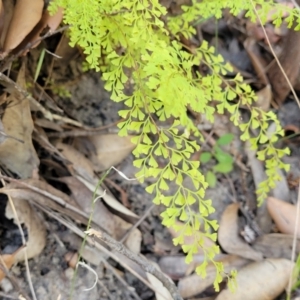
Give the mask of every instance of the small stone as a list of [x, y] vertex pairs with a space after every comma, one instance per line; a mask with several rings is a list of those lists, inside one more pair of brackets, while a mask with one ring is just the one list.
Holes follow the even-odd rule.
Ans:
[[21, 270], [19, 266], [17, 265], [16, 265], [12, 267], [11, 270], [14, 275], [19, 276], [21, 275]]
[[65, 275], [67, 279], [71, 280], [73, 278], [74, 270], [74, 269], [69, 267], [69, 269], [68, 267], [65, 271]]
[[0, 286], [3, 291], [3, 292], [7, 293], [13, 290], [13, 286], [9, 279], [8, 280], [5, 276], [5, 279], [4, 277], [0, 283]]
[[55, 264], [59, 264], [60, 260], [58, 257], [53, 257], [52, 259], [52, 263]]

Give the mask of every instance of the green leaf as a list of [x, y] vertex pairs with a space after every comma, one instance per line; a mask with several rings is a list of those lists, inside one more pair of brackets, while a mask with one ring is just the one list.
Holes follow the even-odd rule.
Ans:
[[208, 171], [206, 175], [206, 181], [211, 188], [212, 186], [212, 188], [216, 186], [216, 183], [217, 179], [214, 173], [210, 171]]
[[200, 158], [200, 162], [205, 163], [209, 161], [212, 157], [212, 154], [209, 152], [203, 152], [202, 154], [201, 152]]
[[231, 163], [226, 162], [224, 163], [220, 163], [214, 166], [213, 169], [216, 173], [217, 172], [225, 174], [231, 172], [233, 168], [233, 164]]
[[149, 185], [151, 186], [146, 187], [146, 189], [145, 189], [148, 193], [152, 194], [154, 190], [154, 188], [155, 188], [157, 184], [155, 183], [153, 184]]
[[230, 133], [226, 134], [225, 134], [218, 139], [217, 142], [218, 145], [222, 146], [230, 144], [233, 140], [234, 139], [234, 135]]
[[233, 163], [233, 157], [229, 154], [225, 152], [219, 148], [216, 148], [216, 151], [215, 156], [219, 163]]
[[188, 219], [187, 214], [185, 210], [186, 209], [183, 209], [181, 214], [179, 218], [181, 221], [186, 221]]

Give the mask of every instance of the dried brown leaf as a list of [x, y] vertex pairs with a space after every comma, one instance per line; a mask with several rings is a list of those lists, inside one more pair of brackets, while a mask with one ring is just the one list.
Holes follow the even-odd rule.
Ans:
[[13, 49], [17, 47], [36, 25], [40, 21], [44, 5], [44, 0], [17, 0], [14, 10], [12, 18], [8, 29], [3, 48], [4, 52], [8, 52]]
[[[159, 265], [162, 271], [166, 274], [171, 278], [175, 280], [178, 280], [192, 273], [199, 264], [203, 263], [204, 259], [205, 261], [205, 256], [202, 254], [197, 254], [193, 256], [193, 260], [192, 263], [188, 264], [186, 262], [186, 256], [182, 255], [166, 255], [162, 257], [159, 261]], [[222, 254], [215, 256], [216, 260], [220, 259], [225, 256]]]
[[[40, 37], [43, 34], [41, 33], [46, 34], [47, 31], [51, 32], [55, 31], [61, 22], [63, 17], [63, 9], [61, 8], [60, 7], [54, 15], [50, 15], [48, 11], [49, 10], [45, 10], [40, 21], [38, 23], [33, 29], [20, 44], [17, 48], [17, 51], [25, 48], [27, 44], [31, 43], [33, 48], [37, 47], [40, 43], [40, 41], [36, 42]], [[45, 32], [46, 28], [48, 30]]]
[[[33, 173], [38, 169], [39, 161], [37, 155], [32, 143], [33, 122], [31, 116], [29, 100], [25, 98], [21, 98], [14, 93], [9, 96], [8, 101], [10, 101], [9, 105], [5, 110], [2, 120], [5, 134], [14, 138], [7, 138], [0, 146], [0, 163], [5, 165], [9, 169], [20, 176], [22, 178], [27, 178], [32, 177]], [[25, 86], [25, 66], [24, 62], [18, 74], [17, 84], [22, 87]]]
[[257, 100], [255, 103], [255, 105], [265, 111], [268, 111], [270, 107], [272, 99], [272, 92], [270, 84], [268, 84], [262, 89], [257, 92], [256, 91]]
[[[50, 208], [68, 216], [75, 220], [86, 224], [88, 217], [83, 211], [79, 209], [77, 205], [70, 197], [46, 183], [36, 180], [31, 179], [24, 182], [17, 182], [11, 183], [0, 189], [0, 191], [7, 194], [9, 193], [12, 198], [20, 198], [37, 203], [37, 205], [41, 205], [46, 208]], [[23, 184], [21, 183], [29, 185], [27, 186], [21, 185]]]
[[[67, 185], [71, 192], [71, 196], [85, 213], [89, 215], [92, 213], [92, 204], [91, 202], [93, 197], [93, 193], [80, 181], [74, 177], [65, 177], [57, 179], [62, 182], [63, 182]], [[114, 217], [110, 211], [104, 205], [100, 199], [95, 204], [93, 215], [93, 222], [105, 230], [114, 237], [116, 236], [115, 233], [116, 225], [114, 221]]]
[[[269, 258], [283, 258], [290, 259], [292, 255], [293, 243], [293, 236], [291, 235], [272, 233], [274, 234], [268, 234], [261, 236], [255, 240], [254, 244], [252, 245], [254, 249], [262, 253], [264, 257]], [[298, 255], [300, 251], [300, 240], [296, 240], [296, 255]]]
[[74, 171], [86, 180], [93, 183], [97, 183], [97, 179], [94, 174], [93, 167], [93, 165], [89, 159], [88, 159], [82, 154], [73, 147], [69, 145], [62, 143], [58, 143], [56, 146], [57, 148], [66, 159], [72, 163], [72, 165], [68, 165], [68, 168], [71, 174], [74, 174]]
[[238, 217], [239, 203], [233, 203], [228, 206], [225, 210], [221, 218], [220, 222], [220, 226], [218, 232], [218, 240], [223, 249], [228, 253], [235, 254], [248, 259], [257, 260], [262, 260], [263, 257], [262, 254], [256, 251], [239, 236], [238, 227]]
[[2, 50], [3, 48], [4, 43], [8, 28], [12, 18], [14, 9], [14, 5], [13, 1], [9, 0], [2, 0], [2, 9], [4, 13], [3, 18], [3, 27], [1, 31], [0, 38], [0, 44]]
[[297, 216], [297, 211], [296, 206], [278, 199], [273, 197], [268, 197], [267, 202], [267, 207], [270, 214], [280, 232], [288, 234], [292, 234], [296, 233], [297, 237], [300, 238], [300, 227], [296, 228], [295, 228]]
[[0, 0], [0, 38], [1, 36], [4, 28], [5, 14], [4, 7], [2, 1], [3, 0]]
[[[254, 38], [248, 37], [244, 42], [244, 47], [248, 54], [256, 73], [258, 77], [266, 87], [269, 83], [265, 70], [266, 64], [261, 55], [257, 42]], [[255, 24], [249, 22], [251, 25], [255, 27], [257, 25], [253, 25]]]
[[[216, 275], [216, 269], [213, 263], [209, 263], [207, 267], [207, 275], [204, 279], [196, 274], [191, 275], [181, 279], [178, 284], [178, 289], [180, 293], [183, 298], [189, 298], [196, 295], [201, 293], [207, 289], [208, 287], [212, 285], [215, 279]], [[235, 269], [239, 270], [241, 268], [249, 262], [248, 260], [234, 255], [219, 255], [215, 260], [222, 262], [224, 266], [224, 272], [229, 274], [231, 270]]]
[[[299, 72], [300, 54], [298, 50], [300, 46], [300, 32], [290, 29], [287, 35], [284, 39], [282, 43], [283, 47], [282, 48], [281, 55], [279, 55], [280, 67], [278, 65], [275, 60], [273, 62], [270, 67], [268, 71], [268, 77], [273, 90], [273, 95], [276, 102], [280, 105], [284, 102], [289, 93], [290, 93], [291, 89], [289, 83], [294, 87], [296, 84]], [[288, 83], [286, 79], [286, 75], [290, 82]], [[285, 74], [282, 72], [281, 67], [284, 70]]]
[[[127, 248], [128, 248], [133, 252], [137, 254], [139, 254], [141, 249], [141, 245], [142, 237], [140, 230], [136, 228], [134, 228], [130, 233], [124, 242]], [[127, 232], [127, 231], [131, 229], [132, 225], [124, 220], [117, 216], [113, 216], [113, 222], [114, 220], [116, 231], [115, 229], [116, 239], [120, 241], [123, 237]]]
[[[28, 259], [36, 256], [40, 254], [46, 244], [46, 229], [44, 223], [44, 221], [30, 205], [22, 196], [21, 192], [18, 197], [11, 197], [20, 222], [20, 224], [24, 224], [27, 229], [28, 233], [28, 240], [25, 248], [18, 252], [15, 256], [15, 262], [23, 261], [25, 258], [25, 252], [26, 250]], [[14, 211], [8, 200], [6, 208], [5, 215], [8, 219], [13, 219], [15, 224], [18, 224]], [[1, 192], [7, 194], [5, 195], [11, 196], [9, 192], [2, 189], [1, 188]]]
[[121, 137], [116, 134], [110, 134], [104, 135], [91, 136], [87, 138], [92, 145], [96, 152], [90, 151], [89, 156], [94, 166], [94, 170], [98, 172], [99, 171], [103, 171], [111, 167], [111, 166], [115, 166], [121, 162], [131, 153], [135, 146], [131, 141], [132, 136]]
[[217, 300], [257, 300], [275, 299], [280, 294], [284, 291], [288, 283], [290, 274], [295, 263], [285, 259], [267, 259], [263, 261], [250, 264], [239, 271], [237, 277], [237, 288], [234, 294], [227, 289], [223, 290], [216, 299]]
[[0, 255], [0, 266], [1, 264], [0, 273], [0, 282], [6, 275], [6, 274], [4, 270], [1, 269], [4, 268], [8, 270], [11, 268], [16, 261], [16, 256], [24, 247], [25, 246], [21, 246], [21, 247], [14, 252], [15, 253], [10, 254], [6, 254]]
[[[105, 201], [106, 204], [118, 212], [126, 216], [132, 217], [132, 221], [136, 221], [137, 218], [139, 218], [138, 216], [123, 205], [112, 196], [108, 194], [100, 187], [99, 187], [97, 191], [97, 195], [102, 197], [101, 198]], [[97, 182], [93, 184], [89, 182], [82, 178], [83, 177], [78, 176], [77, 179], [79, 179], [90, 191], [94, 192]]]
[[[57, 146], [58, 149], [64, 157], [73, 164], [68, 166], [70, 173], [72, 174], [76, 173], [80, 176], [75, 175], [77, 179], [81, 181], [91, 192], [94, 192], [98, 183], [99, 179], [94, 175], [92, 163], [81, 153], [71, 146], [62, 143], [58, 143]], [[127, 216], [131, 217], [135, 220], [139, 217], [124, 206], [112, 196], [107, 194], [100, 186], [97, 191], [97, 195], [101, 196], [101, 197], [106, 203], [108, 205], [117, 211]]]

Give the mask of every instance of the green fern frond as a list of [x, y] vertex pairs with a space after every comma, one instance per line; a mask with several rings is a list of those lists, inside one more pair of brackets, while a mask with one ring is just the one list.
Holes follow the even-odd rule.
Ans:
[[[256, 96], [239, 74], [233, 79], [225, 80], [223, 76], [232, 71], [230, 65], [226, 64], [220, 55], [215, 56], [215, 50], [204, 41], [201, 46], [190, 53], [184, 50], [179, 42], [171, 38], [181, 33], [188, 37], [194, 34], [193, 22], [200, 18], [207, 18], [213, 15], [217, 18], [221, 17], [224, 8], [228, 8], [234, 16], [243, 11], [254, 22], [256, 17], [251, 1], [205, 0], [200, 2], [193, 0], [193, 5], [182, 7], [183, 11], [182, 16], [168, 17], [166, 24], [161, 20], [168, 12], [157, 0], [56, 0], [51, 3], [49, 10], [53, 13], [59, 6], [65, 8], [64, 23], [72, 25], [70, 32], [71, 46], [77, 44], [83, 48], [90, 67], [102, 71], [106, 89], [111, 92], [111, 98], [115, 101], [123, 101], [127, 108], [118, 113], [125, 120], [119, 123], [120, 135], [126, 135], [133, 132], [137, 135], [132, 140], [137, 145], [133, 153], [135, 157], [134, 165], [140, 169], [136, 175], [142, 183], [146, 178], [153, 177], [157, 180], [145, 189], [154, 195], [154, 203], [163, 204], [166, 208], [162, 215], [164, 225], [176, 229], [178, 236], [173, 243], [181, 245], [186, 255], [186, 261], [191, 262], [195, 253], [202, 247], [206, 259], [196, 270], [199, 275], [206, 276], [205, 267], [210, 260], [216, 267], [217, 273], [215, 281], [215, 289], [222, 279], [223, 265], [215, 261], [214, 257], [219, 251], [218, 245], [206, 249], [203, 242], [204, 236], [216, 241], [217, 222], [208, 218], [214, 209], [210, 200], [205, 200], [205, 191], [207, 184], [197, 162], [192, 159], [192, 154], [199, 149], [199, 142], [203, 137], [187, 114], [187, 107], [205, 115], [213, 123], [215, 111], [211, 101], [218, 101], [217, 112], [222, 114], [226, 111], [230, 112], [232, 122], [241, 129], [241, 140], [250, 140], [252, 149], [258, 149], [258, 158], [266, 163], [267, 180], [261, 184], [258, 190], [258, 198], [261, 203], [279, 178], [277, 172], [278, 168], [288, 170], [288, 166], [281, 161], [282, 156], [289, 153], [288, 149], [278, 149], [273, 145], [284, 133], [275, 115], [271, 112], [267, 113], [253, 106]], [[299, 24], [299, 12], [272, 1], [253, 0], [263, 21], [267, 21], [267, 15], [270, 10], [276, 8], [273, 17], [275, 25], [281, 24], [283, 12], [291, 13], [286, 19], [291, 27], [295, 18]], [[194, 74], [191, 67], [204, 62], [210, 69], [209, 75]], [[240, 106], [247, 107], [250, 113], [250, 122], [243, 122], [240, 115]], [[124, 94], [124, 85], [129, 79], [134, 83], [134, 90], [131, 95]], [[188, 245], [184, 244], [184, 236], [193, 236], [194, 243]], [[276, 125], [276, 130], [268, 134], [268, 127], [274, 121]], [[193, 184], [192, 188], [185, 186], [183, 181], [187, 177]], [[175, 182], [177, 188], [170, 194], [169, 189], [171, 182]], [[100, 58], [104, 53], [107, 65], [102, 65]], [[184, 133], [179, 132], [179, 125], [185, 127]], [[191, 209], [197, 202], [198, 212]], [[258, 132], [254, 137], [250, 129], [254, 129]], [[182, 220], [182, 225], [178, 225], [177, 219]], [[130, 79], [128, 74], [130, 68]]]

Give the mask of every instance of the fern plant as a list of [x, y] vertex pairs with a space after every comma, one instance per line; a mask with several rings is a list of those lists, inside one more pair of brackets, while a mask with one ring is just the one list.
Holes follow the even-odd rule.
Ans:
[[[275, 4], [273, 0], [233, 0], [204, 0], [200, 1], [192, 0], [192, 5], [182, 7], [183, 13], [175, 17], [169, 17], [165, 7], [155, 0], [53, 0], [48, 8], [53, 14], [59, 6], [64, 8], [64, 22], [71, 25], [70, 32], [71, 46], [78, 45], [83, 48], [89, 67], [102, 72], [102, 76], [106, 83], [105, 88], [111, 92], [111, 99], [118, 102], [123, 101], [128, 108], [118, 112], [124, 120], [118, 124], [121, 137], [133, 132], [135, 136], [132, 141], [136, 144], [134, 165], [141, 170], [135, 175], [142, 182], [149, 177], [154, 177], [156, 181], [145, 189], [152, 194], [154, 203], [165, 205], [165, 210], [162, 214], [162, 223], [166, 226], [175, 228], [178, 234], [173, 243], [180, 245], [186, 254], [186, 262], [190, 263], [200, 247], [205, 253], [205, 261], [197, 267], [196, 272], [205, 278], [207, 265], [209, 261], [215, 265], [217, 273], [214, 285], [217, 290], [222, 278], [223, 266], [213, 258], [220, 251], [218, 246], [204, 248], [204, 236], [216, 241], [217, 221], [207, 218], [214, 210], [211, 200], [205, 200], [205, 191], [207, 184], [199, 167], [199, 161], [195, 161], [191, 158], [193, 153], [199, 150], [199, 143], [203, 138], [187, 113], [187, 107], [206, 116], [209, 121], [213, 122], [215, 113], [223, 114], [228, 110], [232, 122], [240, 128], [242, 141], [249, 140], [253, 149], [257, 150], [258, 158], [265, 162], [268, 179], [260, 185], [257, 191], [259, 203], [263, 201], [270, 190], [280, 178], [277, 172], [278, 168], [286, 170], [290, 167], [280, 160], [290, 150], [276, 148], [275, 144], [279, 137], [283, 135], [283, 131], [273, 111], [265, 112], [252, 104], [257, 98], [249, 85], [245, 84], [240, 74], [229, 80], [223, 76], [232, 71], [230, 66], [204, 41], [199, 48], [187, 51], [180, 42], [179, 34], [189, 38], [195, 33], [192, 23], [202, 18], [213, 16], [220, 19], [223, 8], [228, 8], [234, 16], [245, 10], [245, 15], [253, 21], [257, 19], [256, 10], [263, 23], [267, 20], [268, 12], [273, 11], [273, 22], [277, 25], [281, 25], [283, 12], [290, 12], [286, 20], [291, 27], [295, 19], [299, 23], [299, 12], [280, 4]], [[205, 76], [191, 70], [201, 62], [206, 65], [210, 72]], [[248, 107], [250, 118], [247, 123], [240, 118], [240, 106]], [[125, 94], [124, 86], [129, 79], [135, 84], [132, 94]], [[187, 188], [183, 183], [184, 178], [188, 178], [193, 182], [194, 188]], [[271, 122], [276, 124], [276, 129], [271, 133], [266, 132]], [[175, 182], [177, 187], [170, 195], [169, 190], [171, 180]], [[185, 236], [193, 236], [193, 244], [185, 244]], [[191, 206], [198, 203], [198, 211], [193, 210]], [[251, 135], [250, 129], [256, 129], [257, 135]], [[184, 133], [178, 130], [179, 125], [185, 128]], [[166, 162], [163, 166], [159, 163], [160, 157]], [[182, 221], [178, 226], [177, 218]]]

